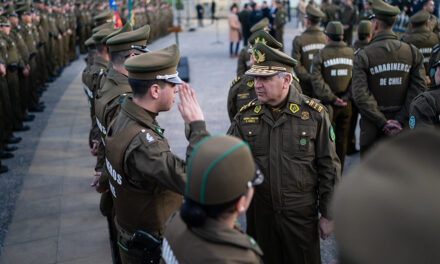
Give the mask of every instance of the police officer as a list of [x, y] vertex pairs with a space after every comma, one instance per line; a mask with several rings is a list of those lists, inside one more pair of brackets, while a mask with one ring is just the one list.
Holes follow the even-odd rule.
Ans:
[[323, 11], [325, 14], [324, 18], [322, 20], [324, 26], [326, 26], [328, 22], [333, 21], [339, 21], [339, 20], [340, 0], [332, 0], [331, 3], [332, 4], [327, 5]]
[[[246, 74], [255, 76], [254, 85], [258, 99], [249, 103], [236, 115], [228, 133], [243, 139], [249, 144], [256, 163], [268, 180], [256, 188], [255, 196], [247, 215], [248, 233], [256, 239], [264, 252], [263, 261], [267, 263], [321, 263], [318, 232], [324, 240], [332, 232], [329, 227], [330, 219], [328, 208], [333, 189], [340, 177], [340, 163], [335, 150], [335, 135], [326, 108], [312, 99], [297, 92], [289, 83], [296, 82], [291, 75], [296, 61], [285, 54], [261, 43], [255, 43], [253, 51], [254, 65]], [[322, 217], [318, 220], [318, 209]]]
[[352, 0], [343, 0], [343, 3], [340, 8], [339, 13], [339, 21], [343, 24], [344, 32], [344, 41], [346, 42], [348, 46], [352, 46], [353, 36], [353, 28], [357, 21], [357, 19], [358, 11], [356, 6], [354, 6]]
[[440, 127], [440, 59], [440, 43], [434, 49], [433, 53], [430, 60], [434, 63], [430, 63], [429, 68], [429, 72], [434, 72], [432, 78], [432, 85], [430, 86], [430, 90], [420, 94], [414, 98], [410, 106], [409, 114], [410, 114], [409, 122], [409, 126], [411, 129], [423, 127]]
[[428, 22], [430, 17], [429, 13], [423, 10], [422, 10], [411, 16], [410, 21], [412, 26], [412, 30], [408, 33], [403, 36], [402, 40], [417, 47], [422, 54], [424, 58], [424, 64], [426, 75], [426, 80], [429, 87], [430, 84], [429, 73], [429, 69], [428, 64], [431, 53], [434, 46], [440, 42], [439, 35], [429, 30], [429, 26]]
[[242, 233], [236, 223], [238, 216], [244, 215], [249, 206], [254, 193], [254, 186], [261, 184], [264, 178], [260, 171], [256, 169], [248, 144], [239, 139], [229, 136], [213, 136], [199, 143], [191, 155], [192, 159], [188, 165], [187, 178], [184, 202], [179, 212], [172, 216], [166, 225], [162, 250], [162, 258], [165, 263], [199, 264], [210, 263], [261, 263], [262, 252], [253, 238]]
[[[272, 28], [275, 34], [274, 35], [275, 39], [279, 42], [284, 46], [283, 38], [284, 30], [284, 26], [286, 23], [286, 12], [282, 5], [280, 0], [275, 0], [276, 9], [272, 26]], [[281, 47], [281, 51], [283, 51], [282, 49]]]
[[435, 34], [439, 34], [440, 32], [439, 24], [438, 19], [434, 14], [433, 16], [434, 8], [434, 1], [432, 0], [424, 0], [422, 3], [423, 10], [429, 13], [430, 14], [429, 19], [428, 26], [429, 24], [429, 29], [435, 33]]
[[330, 119], [335, 130], [336, 140], [336, 151], [341, 162], [341, 168], [344, 168], [344, 162], [347, 149], [348, 136], [352, 112], [351, 93], [351, 80], [354, 54], [352, 48], [348, 47], [343, 41], [344, 31], [343, 26], [340, 22], [332, 21], [327, 24], [325, 33], [328, 41], [327, 45], [321, 50], [314, 55], [312, 70], [312, 82], [316, 98], [320, 99], [324, 104], [328, 106], [330, 113]]
[[[164, 225], [167, 219], [180, 207], [185, 186], [185, 162], [172, 154], [162, 129], [156, 121], [156, 116], [161, 112], [171, 110], [178, 84], [183, 84], [179, 90], [180, 100], [179, 109], [185, 122], [189, 127], [187, 137], [190, 142], [186, 153], [190, 154], [198, 142], [209, 134], [206, 130], [203, 114], [189, 86], [181, 81], [176, 70], [180, 57], [180, 53], [176, 44], [163, 49], [129, 58], [125, 63], [125, 67], [128, 71], [129, 82], [133, 92], [133, 98], [126, 98], [122, 104], [121, 110], [108, 130], [106, 140], [106, 168], [110, 176], [110, 189], [113, 198], [115, 211], [115, 225], [118, 231], [118, 238], [122, 263], [142, 263], [143, 256], [145, 247], [136, 247], [136, 241], [132, 240], [134, 232], [141, 230], [158, 239], [162, 238]], [[157, 261], [160, 255], [149, 256]]]
[[[250, 44], [247, 45], [247, 46], [242, 49], [239, 55], [237, 65], [237, 76], [241, 76], [251, 67], [250, 62], [250, 56], [248, 51], [250, 48]], [[268, 32], [269, 30], [268, 25], [269, 27], [269, 21], [267, 18], [263, 18], [257, 23], [251, 27], [250, 31], [253, 33], [257, 31], [263, 30]]]
[[[235, 116], [243, 106], [247, 104], [251, 101], [256, 98], [254, 87], [254, 81], [252, 76], [248, 76], [244, 74], [236, 77], [230, 84], [230, 89], [228, 94], [227, 105], [228, 114], [231, 122]], [[250, 54], [252, 50], [251, 48], [254, 44], [259, 42], [267, 44], [267, 45], [276, 49], [281, 49], [283, 45], [272, 37], [267, 31], [263, 30], [258, 30], [251, 35], [249, 39], [249, 45], [248, 54]], [[254, 63], [252, 56], [249, 57], [250, 65], [251, 67]]]
[[370, 42], [372, 37], [371, 30], [371, 22], [368, 20], [361, 20], [359, 23], [357, 31], [358, 35], [357, 36], [357, 40], [353, 43], [353, 48], [355, 51], [359, 49], [364, 48]]
[[298, 62], [294, 69], [299, 79], [303, 93], [308, 96], [313, 97], [312, 76], [310, 70], [313, 59], [313, 54], [323, 48], [327, 42], [324, 34], [318, 26], [319, 23], [325, 14], [318, 9], [310, 5], [306, 6], [306, 16], [305, 23], [306, 29], [300, 36], [296, 36], [293, 41], [292, 58]]
[[411, 45], [398, 40], [396, 36], [391, 29], [396, 17], [400, 10], [380, 0], [373, 2], [372, 7], [374, 14], [371, 26], [373, 37], [369, 45], [358, 51], [355, 55], [353, 70], [352, 91], [354, 101], [358, 107], [361, 117], [360, 126], [361, 130], [360, 139], [361, 155], [379, 140], [385, 136], [391, 136], [400, 132], [409, 119], [409, 105], [414, 97], [425, 90], [426, 85], [425, 78], [425, 71], [423, 65], [423, 56], [418, 49]]
[[426, 130], [422, 129], [409, 133], [404, 133], [381, 144], [368, 155], [363, 162], [348, 175], [344, 179], [335, 192], [335, 196], [332, 203], [334, 208], [335, 235], [341, 256], [341, 263], [425, 263], [436, 262], [440, 257], [438, 246], [440, 242], [440, 230], [438, 224], [440, 220], [439, 204], [433, 201], [438, 201], [440, 181], [439, 175], [440, 167], [438, 160], [440, 153], [440, 136], [437, 130]]

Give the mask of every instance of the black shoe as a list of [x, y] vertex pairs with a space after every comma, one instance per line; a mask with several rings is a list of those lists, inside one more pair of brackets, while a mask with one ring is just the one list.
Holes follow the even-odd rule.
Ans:
[[5, 139], [5, 143], [10, 144], [15, 144], [19, 143], [22, 139], [21, 137], [17, 137], [13, 136], [11, 137], [6, 140]]
[[18, 129], [14, 129], [13, 131], [17, 132], [21, 132], [26, 131], [30, 129], [30, 127], [26, 125], [23, 125], [22, 127]]
[[31, 114], [27, 114], [25, 118], [24, 117], [23, 122], [30, 122], [34, 120], [35, 119], [35, 115]]
[[7, 166], [1, 165], [0, 168], [0, 174], [8, 172], [9, 170]]
[[1, 159], [10, 159], [14, 157], [15, 156], [11, 153], [7, 152], [2, 152], [0, 156]]
[[30, 108], [29, 111], [30, 112], [43, 112], [44, 110], [44, 108], [42, 106], [38, 106], [34, 108]]
[[18, 150], [18, 147], [14, 146], [6, 145], [5, 149], [3, 150], [7, 152], [12, 152]]

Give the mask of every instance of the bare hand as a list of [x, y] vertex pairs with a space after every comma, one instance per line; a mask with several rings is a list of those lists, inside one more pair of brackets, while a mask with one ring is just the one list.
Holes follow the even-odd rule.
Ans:
[[25, 68], [25, 70], [24, 68], [22, 72], [24, 76], [29, 76], [29, 69]]
[[396, 120], [388, 120], [386, 125], [383, 127], [383, 131], [386, 135], [390, 136], [394, 135], [398, 133], [402, 130], [402, 127], [400, 123]]
[[347, 102], [346, 102], [343, 100], [339, 98], [337, 98], [335, 102], [333, 104], [336, 106], [343, 107], [347, 106]]
[[62, 39], [62, 35], [60, 34], [58, 34], [58, 40], [61, 40]]
[[0, 73], [3, 78], [6, 74], [6, 67], [2, 64], [0, 64]]
[[98, 155], [97, 154], [99, 143], [99, 141], [97, 140], [92, 140], [93, 145], [90, 151], [92, 152], [90, 153], [94, 156]]
[[330, 221], [323, 217], [322, 216], [319, 220], [318, 225], [318, 231], [319, 235], [322, 240], [326, 240], [328, 237], [333, 231], [333, 221]]
[[427, 86], [430, 86], [431, 82], [431, 78], [430, 80], [429, 76], [426, 76], [426, 80]]
[[189, 85], [186, 83], [182, 83], [180, 88], [179, 91], [180, 103], [178, 104], [178, 108], [185, 123], [189, 124], [192, 122], [197, 121], [204, 120], [203, 112], [202, 111], [195, 97], [194, 91], [190, 89]]
[[91, 187], [97, 187], [95, 186], [99, 185], [99, 179], [101, 175], [101, 172], [97, 172], [95, 171], [93, 176], [93, 180], [91, 184]]

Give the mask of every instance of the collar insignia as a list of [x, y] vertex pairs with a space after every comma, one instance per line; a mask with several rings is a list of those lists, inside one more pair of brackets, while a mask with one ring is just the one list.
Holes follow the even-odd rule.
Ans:
[[295, 113], [299, 111], [299, 108], [297, 104], [291, 103], [289, 108], [291, 112], [295, 114]]
[[159, 126], [155, 126], [155, 130], [159, 135], [163, 135], [163, 131], [161, 130]]
[[254, 112], [258, 114], [261, 110], [261, 105], [257, 105], [254, 109]]

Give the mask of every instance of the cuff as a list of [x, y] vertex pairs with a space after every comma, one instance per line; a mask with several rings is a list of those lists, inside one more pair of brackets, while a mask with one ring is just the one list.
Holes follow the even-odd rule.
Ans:
[[189, 124], [189, 133], [185, 133], [187, 134], [187, 139], [190, 139], [193, 132], [198, 132], [207, 130], [206, 129], [206, 125], [205, 121], [201, 120], [199, 121], [194, 121]]

